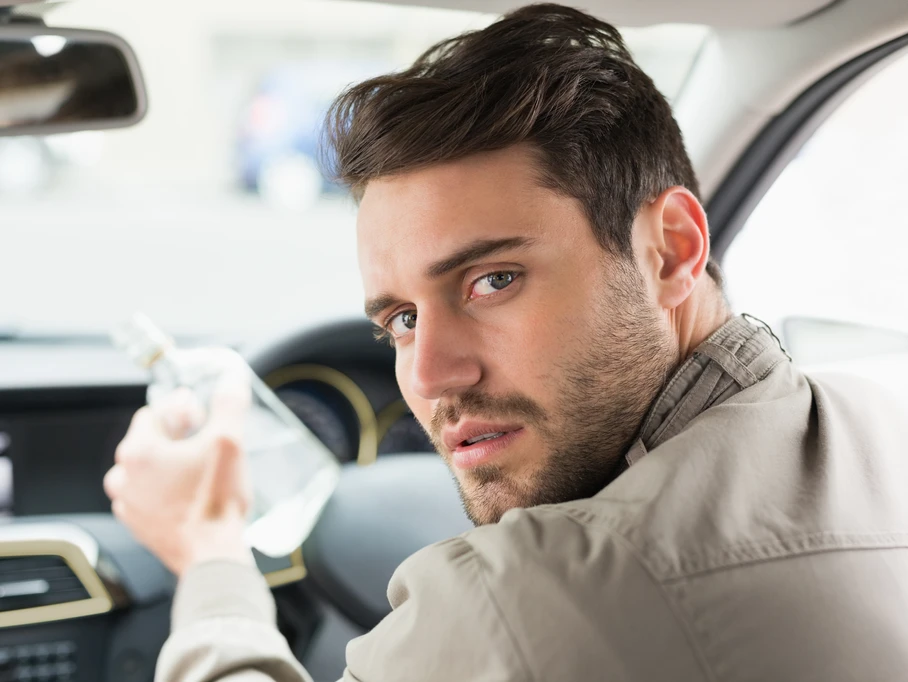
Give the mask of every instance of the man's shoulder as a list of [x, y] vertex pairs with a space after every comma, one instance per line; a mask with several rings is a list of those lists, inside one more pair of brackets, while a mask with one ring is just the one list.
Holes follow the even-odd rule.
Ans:
[[[666, 599], [663, 588], [639, 560], [633, 548], [619, 534], [583, 515], [582, 502], [509, 511], [498, 524], [480, 527], [416, 553], [397, 570], [388, 593], [397, 614], [403, 615], [406, 609], [432, 617], [440, 610], [446, 613], [469, 614], [469, 631], [484, 639], [496, 638], [495, 652], [518, 652], [527, 669], [535, 672], [534, 679], [594, 679], [611, 670], [634, 671], [633, 679], [668, 679], [679, 671], [682, 679], [699, 679], [699, 666], [682, 627]], [[416, 606], [424, 594], [443, 595], [435, 597], [433, 614]], [[660, 642], [660, 658], [649, 655], [653, 639]]]
[[584, 501], [511, 510], [497, 523], [476, 527], [456, 537], [432, 545], [417, 552], [401, 565], [400, 571], [428, 575], [443, 575], [455, 581], [482, 585], [493, 593], [501, 583], [518, 589], [523, 581], [530, 585], [543, 574], [551, 577], [572, 575], [576, 581], [586, 569], [596, 571], [596, 564], [626, 553], [629, 549], [620, 535], [613, 533], [607, 516], [593, 518], [584, 513]]
[[880, 535], [908, 532], [908, 508], [900, 491], [908, 484], [908, 463], [902, 455], [902, 444], [908, 433], [904, 419], [899, 420], [884, 389], [861, 378], [834, 375], [808, 376], [788, 365], [783, 370], [701, 413], [680, 433], [646, 454], [594, 499], [575, 506], [597, 524], [606, 519], [634, 547], [650, 571], [661, 580], [674, 580], [688, 575], [788, 557], [811, 551], [825, 551], [851, 543], [872, 545]]
[[[419, 552], [401, 566], [388, 593], [399, 619], [415, 623], [441, 612], [462, 615], [462, 629], [477, 642], [493, 642], [483, 653], [540, 673], [537, 679], [591, 679], [603, 670], [634, 670], [638, 679], [699, 679], [702, 659], [695, 653], [707, 640], [750, 641], [748, 667], [768, 666], [764, 679], [777, 679], [774, 652], [827, 608], [829, 593], [869, 595], [883, 604], [890, 594], [905, 594], [905, 586], [891, 578], [893, 561], [904, 563], [904, 552], [895, 555], [876, 550], [908, 547], [908, 505], [900, 493], [908, 484], [908, 465], [891, 436], [875, 434], [888, 420], [863, 418], [867, 410], [883, 413], [883, 403], [868, 394], [854, 395], [854, 384], [808, 379], [793, 372], [775, 383], [760, 384], [704, 411], [676, 436], [649, 451], [598, 496], [572, 502], [509, 511], [498, 524], [480, 527]], [[838, 598], [832, 622], [857, 624], [860, 637], [873, 627], [874, 612]], [[825, 647], [843, 631], [830, 628], [814, 631], [813, 645]], [[899, 620], [902, 612], [890, 608], [884, 617]], [[660, 642], [660, 656], [652, 657], [652, 641]], [[755, 621], [763, 640], [753, 640]], [[443, 633], [445, 643], [451, 640], [449, 625]], [[652, 669], [662, 663], [671, 670]]]
[[883, 408], [887, 396], [865, 381], [832, 377], [808, 378], [792, 368], [777, 379], [763, 382], [700, 414], [681, 433], [652, 450], [593, 498], [508, 512], [499, 524], [477, 528], [437, 550], [455, 555], [458, 561], [477, 561], [493, 580], [515, 569], [544, 571], [548, 575], [582, 576], [578, 565], [588, 566], [620, 556], [637, 562], [658, 581], [794, 554], [822, 538], [833, 543], [848, 535], [908, 531], [908, 515], [896, 492], [908, 482], [908, 466], [893, 439], [900, 428]]
[[443, 563], [448, 565], [463, 566], [476, 562], [490, 568], [515, 562], [525, 563], [529, 557], [547, 558], [552, 556], [550, 550], [553, 543], [563, 546], [569, 551], [574, 538], [585, 537], [593, 533], [604, 538], [608, 536], [608, 528], [591, 529], [582, 515], [578, 518], [575, 514], [582, 501], [560, 504], [514, 509], [507, 512], [498, 523], [478, 526], [457, 536], [426, 547], [412, 555], [405, 563], [416, 563], [427, 566]]
[[908, 512], [897, 491], [908, 484], [908, 466], [892, 438], [900, 426], [883, 417], [886, 395], [860, 380], [830, 378], [810, 379], [792, 369], [779, 379], [763, 382], [698, 415], [682, 432], [647, 453], [602, 492], [592, 498], [507, 512], [498, 524], [483, 526], [417, 553], [409, 562], [431, 572], [446, 570], [480, 576], [488, 584], [511, 580], [515, 573], [568, 577], [577, 586], [588, 570], [591, 581], [601, 581], [602, 567], [610, 562], [636, 563], [659, 583], [695, 573], [788, 556], [810, 548], [815, 541], [837, 542], [839, 537], [908, 531]]

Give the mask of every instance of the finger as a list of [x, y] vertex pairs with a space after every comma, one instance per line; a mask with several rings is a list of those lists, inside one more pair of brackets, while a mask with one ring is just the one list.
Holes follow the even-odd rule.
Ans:
[[115, 463], [122, 463], [140, 459], [149, 453], [160, 450], [164, 444], [169, 443], [171, 439], [166, 434], [160, 419], [156, 415], [151, 407], [146, 406], [139, 409], [134, 415], [126, 433], [115, 452]]
[[161, 431], [161, 427], [156, 416], [150, 407], [146, 406], [137, 410], [132, 419], [126, 434], [123, 440], [128, 440], [141, 443], [150, 442], [154, 442], [161, 439], [162, 435]]
[[229, 369], [219, 380], [213, 391], [210, 403], [209, 418], [203, 430], [203, 437], [219, 438], [223, 436], [231, 437], [238, 442], [242, 442], [251, 405], [252, 396], [251, 373], [247, 366]]
[[103, 488], [109, 499], [116, 500], [121, 494], [125, 487], [126, 479], [126, 474], [124, 468], [120, 465], [114, 465], [107, 473], [104, 477], [103, 482]]
[[181, 387], [163, 396], [160, 400], [154, 403], [153, 411], [161, 424], [164, 435], [172, 439], [180, 439], [184, 438], [201, 427], [205, 420], [205, 409], [195, 393], [187, 387]]

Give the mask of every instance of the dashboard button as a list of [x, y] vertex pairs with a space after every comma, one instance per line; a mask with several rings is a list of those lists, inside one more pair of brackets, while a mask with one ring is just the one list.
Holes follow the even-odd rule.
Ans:
[[53, 682], [56, 678], [54, 673], [54, 669], [52, 665], [41, 665], [33, 668], [33, 679], [37, 682]]
[[58, 661], [65, 661], [71, 659], [76, 651], [76, 646], [74, 642], [68, 641], [64, 641], [62, 642], [57, 642], [53, 647], [54, 653]]
[[75, 672], [76, 668], [75, 664], [71, 663], [59, 663], [54, 666], [54, 672], [57, 676], [62, 677], [73, 675]]

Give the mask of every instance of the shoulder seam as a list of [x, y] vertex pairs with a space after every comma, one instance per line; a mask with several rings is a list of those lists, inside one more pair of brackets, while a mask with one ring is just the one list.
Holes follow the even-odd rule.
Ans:
[[535, 682], [537, 679], [529, 664], [528, 658], [520, 646], [515, 633], [494, 593], [490, 588], [485, 572], [485, 567], [480, 554], [464, 535], [457, 538], [467, 545], [471, 559], [476, 565], [481, 584], [486, 596], [494, 608], [512, 646], [523, 668], [524, 678], [530, 682]]

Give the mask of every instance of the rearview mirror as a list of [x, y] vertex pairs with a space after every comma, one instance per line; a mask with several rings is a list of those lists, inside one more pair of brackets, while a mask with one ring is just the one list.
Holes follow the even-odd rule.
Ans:
[[144, 84], [135, 54], [125, 41], [113, 34], [98, 31], [53, 28], [38, 24], [0, 25], [0, 135], [35, 135], [125, 127], [140, 121], [147, 111]]

